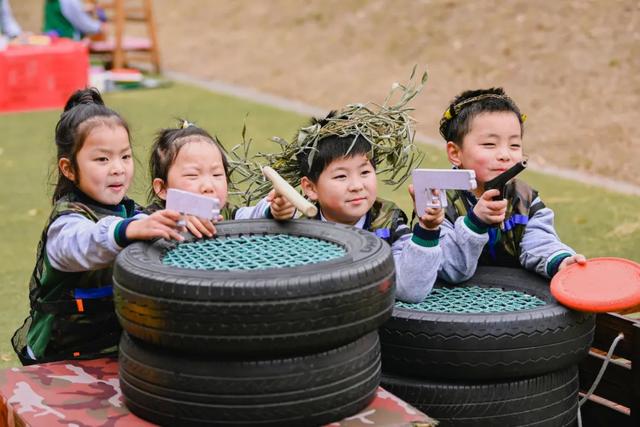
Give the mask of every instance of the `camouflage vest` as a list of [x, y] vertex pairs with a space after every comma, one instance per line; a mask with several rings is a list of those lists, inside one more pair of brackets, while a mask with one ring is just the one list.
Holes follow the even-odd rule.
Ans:
[[[363, 229], [373, 233], [378, 237], [384, 240], [391, 245], [399, 238], [403, 235], [412, 232], [408, 226], [399, 229], [401, 225], [407, 225], [407, 217], [403, 211], [392, 202], [382, 199], [376, 199], [372, 207], [367, 213]], [[315, 219], [321, 219], [320, 208]]]
[[[533, 201], [538, 197], [538, 193], [525, 182], [517, 179], [508, 182], [505, 188], [505, 197], [508, 201], [504, 222], [498, 227], [492, 227], [488, 228], [489, 242], [484, 247], [478, 263], [480, 265], [487, 265], [517, 267], [521, 266], [519, 259], [521, 251], [520, 245], [528, 221], [539, 210], [546, 206], [540, 201], [533, 205]], [[447, 190], [448, 205], [445, 211], [445, 217], [453, 224], [459, 216], [467, 216], [467, 212], [475, 206], [477, 199], [470, 193], [457, 190]]]
[[[64, 272], [57, 270], [51, 266], [46, 253], [47, 232], [51, 224], [60, 216], [73, 213], [82, 215], [94, 223], [107, 216], [120, 216], [127, 218], [134, 215], [136, 207], [132, 200], [125, 198], [119, 206], [123, 211], [118, 212], [97, 204], [78, 194], [70, 193], [57, 201], [45, 227], [37, 249], [37, 260], [30, 282], [30, 315], [21, 328], [17, 330], [12, 339], [13, 346], [24, 364], [76, 358], [93, 358], [115, 353], [120, 334], [120, 328], [113, 308], [112, 271], [111, 266], [102, 269], [78, 272]], [[38, 361], [24, 357], [27, 343]]]

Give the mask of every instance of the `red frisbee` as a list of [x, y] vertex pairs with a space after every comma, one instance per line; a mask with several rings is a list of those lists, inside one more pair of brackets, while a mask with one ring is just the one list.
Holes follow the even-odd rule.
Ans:
[[551, 281], [551, 293], [562, 304], [575, 310], [589, 312], [605, 312], [625, 310], [640, 305], [640, 264], [626, 259], [610, 257], [588, 259], [585, 265], [572, 264], [555, 275]]

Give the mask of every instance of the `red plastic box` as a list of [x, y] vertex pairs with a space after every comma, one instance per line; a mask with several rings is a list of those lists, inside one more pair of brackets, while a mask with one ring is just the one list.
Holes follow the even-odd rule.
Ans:
[[89, 61], [88, 50], [85, 44], [67, 39], [55, 39], [50, 45], [44, 46], [18, 45], [9, 45], [7, 49], [0, 52], [0, 112], [12, 112], [63, 107], [70, 94], [76, 90], [87, 86], [88, 79]]

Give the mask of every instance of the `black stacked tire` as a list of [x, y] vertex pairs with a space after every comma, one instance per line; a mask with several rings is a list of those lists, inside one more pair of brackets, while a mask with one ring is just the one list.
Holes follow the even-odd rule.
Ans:
[[[205, 425], [237, 426], [244, 425], [268, 426], [273, 425], [314, 426], [336, 421], [361, 411], [375, 396], [381, 373], [380, 346], [377, 328], [389, 318], [394, 304], [395, 271], [390, 246], [370, 233], [351, 227], [306, 220], [279, 222], [266, 220], [217, 223], [217, 239], [235, 240], [246, 264], [241, 265], [237, 258], [231, 263], [240, 267], [227, 270], [199, 270], [163, 265], [163, 257], [178, 244], [163, 240], [132, 244], [120, 253], [114, 266], [114, 296], [116, 312], [124, 330], [120, 346], [120, 381], [125, 402], [131, 411], [141, 417], [162, 425], [198, 426]], [[241, 266], [254, 263], [255, 254], [242, 245], [257, 239], [234, 239], [238, 237], [273, 235], [278, 234], [307, 237], [333, 243], [345, 250], [334, 259], [293, 267], [294, 262], [273, 263], [287, 266], [245, 271]], [[211, 255], [200, 243], [187, 247], [196, 251], [197, 259]], [[300, 253], [301, 258], [309, 260], [308, 254]], [[273, 253], [262, 259], [275, 259]]]
[[120, 346], [120, 382], [127, 406], [132, 412], [148, 420], [164, 425], [254, 425], [258, 426], [279, 425], [313, 426], [331, 422], [353, 414], [365, 407], [374, 397], [380, 378], [380, 354], [378, 334], [373, 332], [347, 345], [314, 354], [276, 359], [243, 359], [185, 356], [178, 353], [162, 352], [156, 347], [134, 339], [124, 332]]
[[[380, 328], [384, 372], [438, 379], [493, 380], [534, 376], [562, 369], [576, 364], [588, 353], [593, 337], [595, 322], [595, 315], [572, 311], [559, 304], [550, 293], [548, 281], [539, 276], [521, 269], [493, 267], [479, 267], [477, 272], [471, 280], [455, 286], [460, 287], [478, 286], [483, 287], [496, 287], [524, 292], [537, 297], [545, 302], [544, 306], [519, 311], [475, 314], [434, 313], [395, 307], [391, 319]], [[435, 286], [448, 286], [441, 282]]]
[[412, 379], [384, 374], [382, 380], [383, 387], [412, 405], [440, 421], [440, 426], [480, 426], [487, 427], [524, 426], [557, 427], [573, 425], [577, 417], [578, 401], [578, 373], [576, 365], [562, 370], [534, 377], [501, 382], [450, 382]]
[[114, 267], [114, 293], [116, 312], [124, 330], [132, 335], [150, 343], [193, 353], [286, 354], [292, 351], [307, 352], [345, 344], [377, 328], [388, 319], [393, 308], [395, 280], [393, 259], [388, 245], [368, 232], [350, 227], [308, 220], [281, 222], [265, 220], [221, 222], [216, 225], [218, 236], [285, 234], [317, 238], [338, 244], [346, 250], [346, 255], [334, 260], [299, 267], [266, 269], [257, 271], [245, 270], [219, 271], [191, 270], [162, 265], [162, 256], [176, 244], [162, 240], [152, 244], [136, 243], [129, 246], [119, 255]]
[[[442, 426], [530, 426], [549, 427], [574, 425], [578, 408], [578, 387], [577, 364], [588, 352], [594, 334], [595, 320], [592, 314], [574, 312], [558, 304], [549, 291], [548, 281], [526, 270], [495, 267], [479, 267], [473, 278], [455, 287], [488, 287], [524, 293], [542, 300], [545, 304], [534, 308], [490, 313], [443, 313], [396, 307], [390, 320], [381, 327], [383, 371], [382, 385], [391, 392], [440, 421]], [[435, 287], [449, 287], [453, 286], [440, 281]]]

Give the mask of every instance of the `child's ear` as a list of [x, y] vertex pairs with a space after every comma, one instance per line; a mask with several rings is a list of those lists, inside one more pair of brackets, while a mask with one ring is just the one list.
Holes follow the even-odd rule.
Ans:
[[318, 196], [316, 186], [307, 176], [301, 178], [301, 182], [300, 185], [302, 189], [307, 197], [308, 198], [313, 201], [317, 201], [318, 200]]
[[75, 183], [76, 181], [76, 175], [71, 162], [70, 159], [63, 157], [59, 159], [58, 165], [59, 169], [64, 176], [70, 181]]
[[450, 163], [458, 168], [463, 164], [460, 158], [461, 154], [461, 147], [456, 144], [455, 142], [449, 141], [446, 146], [447, 155]]
[[154, 192], [160, 199], [165, 200], [166, 200], [167, 191], [166, 186], [163, 179], [158, 178], [154, 178], [152, 182], [152, 187]]

